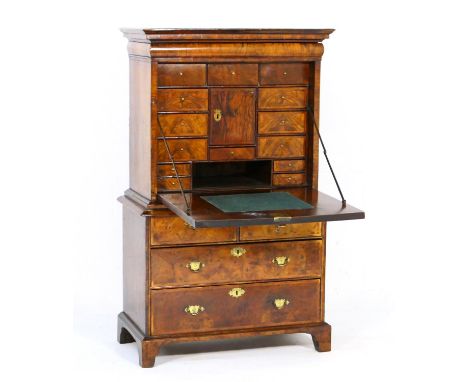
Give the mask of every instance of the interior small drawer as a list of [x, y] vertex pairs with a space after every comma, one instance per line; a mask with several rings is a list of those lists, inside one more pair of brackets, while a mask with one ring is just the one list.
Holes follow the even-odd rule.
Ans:
[[307, 97], [308, 88], [288, 88], [263, 88], [259, 89], [259, 98], [258, 105], [259, 109], [291, 109], [306, 108], [308, 96]]
[[301, 157], [305, 156], [305, 137], [297, 137], [286, 136], [282, 137], [258, 137], [258, 158], [280, 158]]
[[309, 82], [309, 64], [305, 63], [273, 63], [269, 64], [262, 64], [260, 67], [260, 85], [279, 85], [283, 84], [296, 85], [307, 85]]
[[[158, 178], [158, 183], [157, 181], [158, 189], [163, 190], [180, 190], [180, 186], [178, 181], [176, 177], [168, 177], [164, 178]], [[179, 178], [183, 189], [186, 190], [191, 189], [191, 179], [190, 177], [188, 178]]]
[[158, 82], [158, 86], [201, 86], [206, 85], [206, 64], [160, 64], [157, 66]]
[[[157, 173], [159, 177], [172, 176], [176, 176], [176, 171], [171, 163], [166, 165], [158, 165], [157, 168]], [[180, 176], [190, 176], [191, 174], [191, 165], [187, 163], [188, 164], [176, 164], [175, 166], [177, 170], [177, 174]]]
[[[208, 132], [208, 114], [159, 114], [159, 120], [162, 126], [165, 137], [182, 137], [203, 136], [207, 136]], [[162, 136], [161, 132], [158, 126], [158, 136]]]
[[255, 148], [251, 147], [247, 147], [243, 148], [210, 148], [210, 160], [236, 160], [255, 159]]
[[284, 172], [299, 171], [303, 171], [305, 168], [305, 161], [303, 160], [280, 160], [278, 161], [274, 161], [273, 167], [273, 171], [276, 172]]
[[320, 279], [308, 280], [251, 284], [235, 284], [215, 286], [153, 290], [150, 293], [150, 327], [151, 335], [159, 335], [185, 333], [195, 333], [222, 330], [289, 325], [310, 324], [320, 322]]
[[240, 240], [243, 241], [258, 240], [281, 239], [287, 239], [321, 237], [322, 235], [322, 223], [318, 222], [311, 222], [309, 223], [303, 223], [280, 225], [266, 225], [248, 226], [240, 227]]
[[[166, 141], [174, 161], [207, 160], [207, 139], [167, 139]], [[163, 140], [159, 139], [158, 142], [158, 149], [157, 158], [159, 162], [169, 162], [170, 158]]]
[[201, 285], [217, 283], [227, 283], [233, 280], [240, 281], [278, 280], [310, 277], [317, 278], [321, 276], [323, 261], [323, 240], [304, 240], [306, 241], [261, 243], [249, 244], [168, 248], [158, 248], [151, 251], [151, 288], [183, 286], [188, 285]]
[[208, 111], [208, 89], [160, 89], [158, 92], [157, 102], [158, 100], [158, 111], [165, 112], [179, 112], [202, 111]]
[[258, 85], [258, 64], [208, 64], [208, 85]]
[[193, 229], [180, 218], [175, 215], [165, 216], [151, 218], [150, 241], [152, 246], [189, 244], [227, 242], [233, 242], [237, 240], [236, 228], [232, 227], [210, 228], [201, 228]]
[[272, 134], [300, 134], [305, 132], [306, 128], [306, 112], [258, 112], [258, 133], [267, 135]]
[[281, 186], [283, 185], [287, 186], [300, 185], [305, 184], [305, 174], [290, 174], [284, 173], [286, 174], [274, 174], [273, 177], [273, 185], [277, 186]]

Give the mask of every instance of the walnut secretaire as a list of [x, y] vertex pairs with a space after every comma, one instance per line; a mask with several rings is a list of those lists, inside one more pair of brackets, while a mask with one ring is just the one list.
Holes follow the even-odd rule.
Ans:
[[205, 340], [246, 336], [304, 332], [311, 334], [317, 351], [330, 351], [331, 329], [324, 319], [326, 221], [364, 218], [363, 212], [318, 191], [318, 163], [320, 136], [318, 132], [320, 67], [323, 50], [322, 42], [334, 30], [191, 30], [125, 29], [130, 60], [130, 187], [120, 199], [123, 205], [124, 261], [124, 310], [118, 317], [118, 338], [120, 343], [137, 341], [141, 367], [152, 367], [160, 346], [171, 342]]

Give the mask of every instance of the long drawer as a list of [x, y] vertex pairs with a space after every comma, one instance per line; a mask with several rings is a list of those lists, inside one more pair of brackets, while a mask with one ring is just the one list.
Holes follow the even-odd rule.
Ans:
[[226, 245], [152, 249], [151, 254], [151, 288], [170, 286], [199, 285], [232, 282], [232, 280], [241, 281], [250, 281], [316, 277], [320, 277], [323, 263], [323, 240], [307, 240], [307, 241], [248, 244], [234, 244]]
[[320, 322], [320, 279], [297, 281], [249, 284], [169, 289], [152, 290], [150, 296], [151, 322], [151, 335], [160, 335], [202, 332], [259, 327], [266, 327], [297, 324], [307, 324]]

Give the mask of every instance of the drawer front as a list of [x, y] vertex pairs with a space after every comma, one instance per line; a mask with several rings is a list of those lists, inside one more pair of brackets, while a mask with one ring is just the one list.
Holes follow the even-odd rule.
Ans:
[[[157, 168], [158, 176], [175, 176], [176, 172], [171, 164], [167, 165], [158, 165]], [[177, 172], [179, 176], [190, 176], [191, 174], [191, 165], [189, 164], [176, 164], [176, 166]]]
[[307, 85], [309, 82], [309, 64], [301, 63], [292, 63], [288, 64], [280, 63], [278, 64], [262, 64], [260, 70], [260, 81], [261, 85], [289, 84], [290, 85]]
[[274, 161], [274, 172], [279, 172], [298, 171], [303, 171], [305, 168], [305, 161], [303, 160], [281, 160], [279, 161]]
[[[159, 115], [159, 120], [163, 128], [165, 137], [190, 136], [207, 136], [208, 132], [208, 114], [167, 114], [165, 115]], [[158, 130], [158, 136], [162, 136], [162, 135]]]
[[210, 160], [238, 160], [255, 159], [255, 148], [211, 148], [210, 151]]
[[307, 88], [264, 88], [259, 90], [259, 98], [258, 105], [260, 109], [289, 109], [306, 108], [307, 104]]
[[[178, 183], [177, 178], [173, 177], [171, 178], [159, 178], [158, 181], [158, 189], [165, 190], [180, 190], [179, 181]], [[181, 183], [184, 190], [192, 189], [191, 188], [191, 178], [180, 178]]]
[[281, 225], [268, 225], [250, 226], [240, 227], [240, 240], [244, 241], [255, 240], [260, 240], [294, 238], [321, 237], [322, 233], [322, 223], [313, 222], [309, 223], [304, 223]]
[[158, 86], [202, 86], [206, 84], [206, 65], [202, 64], [158, 64]]
[[227, 242], [233, 242], [237, 240], [236, 227], [207, 228], [200, 228], [194, 229], [190, 227], [180, 218], [174, 215], [175, 216], [164, 216], [151, 219], [151, 225], [150, 242], [152, 246], [186, 244], [208, 243]]
[[301, 185], [305, 183], [305, 175], [303, 174], [274, 174], [273, 177], [273, 185], [277, 186], [286, 185], [284, 186], [295, 185]]
[[259, 134], [300, 134], [305, 132], [306, 116], [306, 112], [258, 112], [258, 130]]
[[204, 89], [199, 90], [189, 89], [162, 89], [158, 91], [158, 111], [180, 112], [185, 111], [208, 111], [208, 90]]
[[[174, 161], [207, 160], [207, 139], [169, 139], [167, 142], [170, 151], [173, 157]], [[157, 157], [159, 162], [167, 162], [171, 160], [165, 146], [164, 141], [158, 139], [158, 152]]]
[[258, 158], [280, 158], [297, 157], [301, 157], [305, 155], [305, 137], [259, 137], [258, 140]]
[[208, 85], [258, 85], [258, 64], [208, 64]]
[[232, 280], [241, 281], [251, 281], [296, 278], [318, 278], [321, 274], [323, 258], [323, 240], [308, 240], [306, 241], [229, 245], [153, 249], [151, 253], [151, 287], [197, 285], [232, 282]]
[[151, 335], [157, 335], [181, 333], [206, 332], [220, 330], [300, 324], [316, 323], [320, 322], [320, 279], [310, 280], [239, 285], [184, 288], [160, 290], [152, 290], [150, 295], [151, 311]]

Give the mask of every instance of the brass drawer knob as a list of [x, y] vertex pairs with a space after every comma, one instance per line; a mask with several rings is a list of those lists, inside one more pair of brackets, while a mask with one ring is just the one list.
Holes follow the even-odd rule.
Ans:
[[185, 97], [180, 97], [180, 101], [183, 102], [185, 101]]
[[184, 309], [186, 313], [191, 314], [189, 315], [195, 316], [199, 314], [201, 312], [205, 311], [205, 309], [203, 306], [197, 305], [189, 305]]
[[179, 72], [179, 76], [183, 76], [183, 72]]
[[234, 71], [232, 71], [231, 74], [234, 75], [237, 73]]
[[279, 310], [283, 309], [285, 306], [289, 304], [289, 301], [286, 299], [282, 298], [278, 298], [274, 300], [274, 306]]
[[185, 266], [189, 269], [193, 272], [199, 272], [204, 266], [205, 268], [205, 264], [199, 261], [192, 261]]
[[240, 257], [246, 253], [247, 252], [246, 249], [245, 249], [241, 247], [236, 247], [231, 249], [231, 255], [235, 257]]
[[286, 70], [284, 73], [283, 71], [283, 75], [287, 75], [287, 74]]
[[279, 256], [277, 257], [276, 257], [271, 261], [275, 264], [280, 267], [286, 266], [289, 262], [289, 258], [286, 256]]
[[229, 295], [234, 298], [238, 298], [244, 295], [245, 294], [245, 290], [241, 288], [235, 287], [237, 288], [234, 288], [229, 291]]

